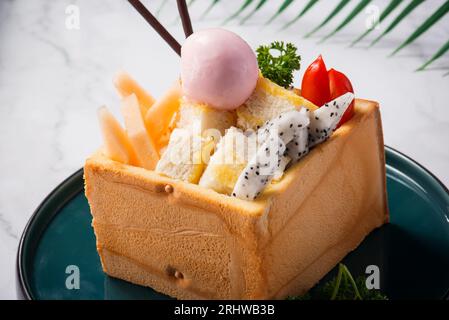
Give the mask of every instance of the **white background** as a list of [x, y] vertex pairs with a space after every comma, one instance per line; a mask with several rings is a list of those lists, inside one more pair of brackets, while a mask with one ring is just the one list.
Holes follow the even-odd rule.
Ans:
[[[0, 2], [0, 298], [15, 299], [14, 278], [15, 255], [20, 235], [29, 217], [44, 197], [59, 183], [82, 166], [85, 158], [101, 144], [96, 115], [97, 108], [105, 103], [118, 115], [118, 100], [111, 82], [116, 71], [123, 69], [132, 74], [155, 96], [159, 96], [178, 75], [179, 59], [171, 50], [130, 6], [125, 0], [81, 0], [77, 1], [18, 0]], [[444, 1], [429, 0], [374, 48], [367, 50], [366, 45], [391, 21], [391, 17], [365, 41], [355, 48], [348, 48], [348, 43], [365, 30], [367, 14], [363, 13], [337, 35], [323, 44], [317, 44], [319, 38], [334, 28], [358, 1], [353, 2], [330, 24], [313, 38], [305, 40], [302, 36], [318, 24], [339, 1], [322, 1], [290, 29], [279, 33], [279, 28], [301, 10], [306, 1], [297, 1], [268, 27], [261, 27], [284, 0], [272, 0], [244, 26], [238, 26], [238, 19], [225, 26], [238, 33], [255, 48], [260, 44], [278, 40], [293, 41], [298, 47], [303, 59], [303, 69], [322, 52], [328, 66], [345, 72], [352, 80], [357, 96], [381, 102], [386, 144], [406, 153], [429, 169], [449, 186], [449, 102], [449, 76], [443, 77], [449, 70], [449, 54], [442, 58], [427, 71], [418, 73], [412, 72], [449, 39], [449, 15], [443, 19], [416, 42], [391, 59], [386, 56]], [[243, 1], [221, 1], [203, 21], [198, 18], [210, 0], [197, 0], [190, 9], [195, 29], [219, 26], [226, 17], [240, 6]], [[174, 0], [170, 0], [159, 17], [182, 42], [183, 36], [181, 25], [175, 23], [177, 14]], [[80, 8], [80, 30], [67, 30], [65, 8], [74, 3]], [[153, 12], [159, 7], [160, 1], [151, 1]], [[382, 9], [388, 1], [372, 1]], [[299, 87], [300, 72], [295, 83]]]

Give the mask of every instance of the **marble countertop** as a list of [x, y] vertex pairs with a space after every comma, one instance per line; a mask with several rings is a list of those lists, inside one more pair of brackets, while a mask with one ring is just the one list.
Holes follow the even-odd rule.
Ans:
[[[118, 101], [111, 80], [117, 71], [123, 69], [129, 72], [156, 96], [160, 95], [178, 74], [179, 59], [131, 7], [125, 0], [69, 0], [61, 1], [39, 0], [34, 1], [16, 0], [0, 2], [0, 226], [0, 299], [15, 299], [15, 256], [20, 235], [32, 212], [54, 187], [83, 165], [84, 159], [101, 144], [96, 115], [98, 106], [107, 105], [118, 115]], [[443, 57], [426, 72], [413, 72], [446, 41], [449, 33], [449, 17], [444, 18], [421, 38], [394, 57], [387, 58], [388, 54], [442, 2], [438, 0], [428, 2], [374, 48], [366, 50], [367, 40], [354, 48], [348, 48], [348, 44], [364, 30], [368, 13], [362, 14], [336, 36], [322, 44], [317, 44], [319, 37], [304, 40], [303, 35], [323, 19], [323, 14], [335, 6], [336, 0], [321, 2], [297, 23], [286, 31], [278, 32], [279, 28], [302, 8], [304, 1], [297, 1], [269, 27], [260, 27], [280, 4], [282, 0], [273, 0], [249, 22], [243, 26], [231, 21], [226, 27], [241, 34], [253, 47], [276, 40], [296, 42], [306, 67], [321, 52], [324, 56], [328, 66], [344, 71], [352, 81], [358, 96], [380, 101], [386, 144], [400, 150], [428, 168], [445, 184], [449, 186], [449, 105], [449, 76], [443, 77], [449, 68], [449, 54]], [[197, 0], [191, 9], [195, 29], [217, 26], [241, 4], [238, 0], [232, 5], [218, 4], [204, 20], [198, 18], [210, 0]], [[159, 17], [179, 39], [183, 38], [182, 28], [176, 18], [177, 14], [175, 0], [170, 0]], [[80, 29], [66, 28], [67, 9], [72, 4], [80, 13]], [[317, 35], [322, 36], [337, 25], [335, 21]], [[388, 0], [372, 2], [382, 8]], [[160, 1], [152, 1], [152, 9], [158, 8]], [[374, 30], [370, 40], [386, 26], [382, 25], [380, 30]]]

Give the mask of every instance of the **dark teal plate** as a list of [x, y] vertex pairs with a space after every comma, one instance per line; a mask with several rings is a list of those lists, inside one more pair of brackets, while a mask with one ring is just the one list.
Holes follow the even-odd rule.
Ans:
[[[390, 148], [386, 148], [388, 198], [391, 215], [391, 223], [371, 233], [357, 249], [345, 258], [344, 262], [354, 274], [363, 274], [367, 265], [376, 265], [380, 267], [381, 288], [390, 299], [446, 299], [449, 287], [449, 192], [431, 173], [409, 158]], [[28, 299], [170, 299], [149, 288], [145, 288], [106, 276], [102, 271], [96, 248], [94, 233], [91, 227], [91, 215], [83, 190], [82, 170], [79, 170], [60, 185], [46, 198], [33, 215], [24, 231], [19, 247], [17, 260], [18, 296]], [[66, 267], [74, 264], [80, 271], [80, 288], [69, 290], [66, 286], [66, 281], [72, 272], [66, 273]]]

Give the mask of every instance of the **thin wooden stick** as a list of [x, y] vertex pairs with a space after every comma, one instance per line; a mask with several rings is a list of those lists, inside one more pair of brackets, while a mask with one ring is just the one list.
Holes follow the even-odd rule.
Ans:
[[181, 17], [183, 27], [185, 35], [186, 38], [190, 36], [193, 32], [191, 21], [189, 14], [187, 5], [185, 0], [177, 0], [177, 5], [180, 17]]
[[138, 0], [128, 0], [129, 2], [139, 13], [152, 27], [167, 43], [180, 57], [181, 53], [181, 45], [177, 41], [165, 28], [157, 19], [156, 17], [152, 15], [142, 3]]

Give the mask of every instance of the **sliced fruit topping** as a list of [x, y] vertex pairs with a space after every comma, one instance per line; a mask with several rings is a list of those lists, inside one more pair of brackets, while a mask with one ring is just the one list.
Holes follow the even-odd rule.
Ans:
[[148, 109], [152, 106], [155, 101], [155, 99], [144, 89], [128, 74], [125, 72], [121, 72], [116, 75], [114, 80], [114, 84], [121, 98], [125, 98], [132, 94], [135, 94], [138, 100], [141, 111], [142, 116], [145, 116]]
[[138, 162], [132, 145], [125, 131], [119, 123], [106, 107], [101, 107], [98, 111], [98, 118], [104, 142], [104, 152], [106, 156], [112, 160], [120, 162], [125, 164], [138, 165]]
[[124, 118], [127, 135], [135, 151], [140, 166], [147, 169], [152, 170], [155, 168], [159, 158], [159, 156], [154, 143], [148, 133], [141, 114], [138, 99], [135, 94], [132, 94], [122, 100], [121, 109]]
[[[342, 73], [334, 69], [330, 69], [328, 73], [329, 74], [330, 88], [330, 95], [331, 93], [330, 99], [333, 100], [344, 94], [348, 92], [354, 93], [352, 85], [349, 79]], [[338, 123], [337, 128], [350, 119], [351, 119], [354, 114], [354, 107], [355, 101], [353, 100], [342, 117], [339, 124]]]
[[320, 106], [324, 104], [330, 100], [329, 76], [324, 61], [321, 55], [307, 68], [304, 74], [302, 81], [301, 91], [301, 95], [316, 105]]
[[[352, 85], [348, 78], [342, 73], [333, 69], [327, 70], [321, 54], [308, 68], [305, 73], [302, 82], [301, 93], [305, 98], [318, 105], [324, 105], [330, 101], [334, 100], [348, 92], [354, 93]], [[354, 100], [346, 111], [337, 125], [336, 128], [340, 127], [344, 123], [351, 119], [354, 114]]]
[[145, 119], [145, 123], [149, 134], [155, 143], [156, 147], [158, 151], [167, 145], [170, 137], [171, 130], [170, 125], [174, 116], [178, 110], [180, 105], [181, 91], [180, 82], [177, 80], [174, 84], [161, 98], [156, 101], [146, 114]]

